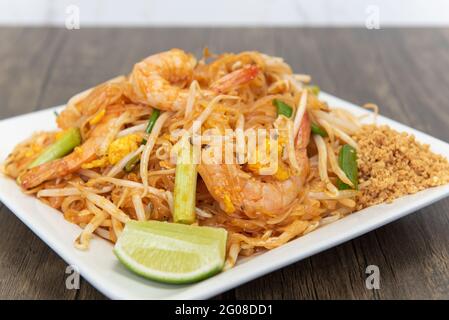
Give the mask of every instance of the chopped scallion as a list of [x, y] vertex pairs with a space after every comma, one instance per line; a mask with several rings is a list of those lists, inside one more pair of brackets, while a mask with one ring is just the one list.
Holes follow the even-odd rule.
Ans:
[[311, 131], [313, 134], [317, 134], [323, 137], [327, 137], [328, 135], [326, 131], [322, 128], [316, 124], [315, 123], [311, 123]]
[[283, 115], [290, 119], [291, 115], [292, 117], [293, 111], [292, 107], [282, 101], [278, 99], [274, 99], [272, 103], [273, 103], [274, 106], [276, 106], [278, 115]]
[[312, 93], [317, 96], [318, 96], [320, 92], [320, 88], [318, 86], [314, 85], [309, 85], [311, 86], [306, 86], [307, 89]]
[[32, 168], [54, 160], [61, 158], [70, 153], [74, 150], [74, 148], [80, 145], [82, 140], [79, 128], [71, 128], [64, 133], [58, 140], [43, 151], [37, 159], [32, 162], [29, 166], [29, 168]]
[[192, 152], [193, 147], [186, 142], [181, 147], [177, 161], [175, 176], [174, 199], [174, 207], [173, 218], [175, 223], [191, 224], [195, 222], [196, 216], [195, 210], [197, 177], [197, 165], [194, 164]]
[[[348, 144], [344, 144], [339, 153], [339, 157], [338, 159], [340, 168], [342, 169], [348, 178], [353, 184], [355, 189], [358, 190], [358, 174], [357, 157], [357, 153], [355, 149]], [[339, 178], [337, 184], [338, 190], [354, 189], [353, 188], [347, 184], [343, 183]]]
[[[153, 111], [148, 122], [148, 124], [145, 130], [147, 134], [151, 133], [156, 122], [160, 115], [160, 110], [156, 109], [153, 109]], [[124, 169], [127, 173], [131, 172], [136, 166], [139, 162], [140, 160], [139, 156], [136, 156], [129, 160]], [[142, 143], [144, 146], [147, 142], [147, 140], [145, 139], [144, 140], [143, 138]]]

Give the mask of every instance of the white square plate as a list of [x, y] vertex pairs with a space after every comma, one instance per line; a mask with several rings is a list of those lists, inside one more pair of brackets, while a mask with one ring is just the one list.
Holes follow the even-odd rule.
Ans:
[[[449, 195], [449, 185], [429, 189], [397, 200], [390, 204], [384, 204], [368, 208], [353, 214], [275, 249], [251, 258], [245, 259], [232, 269], [196, 284], [188, 285], [167, 285], [156, 283], [134, 275], [122, 266], [112, 253], [112, 244], [98, 238], [92, 240], [90, 249], [86, 252], [75, 249], [72, 243], [81, 231], [78, 227], [64, 220], [61, 214], [32, 197], [23, 194], [14, 181], [0, 175], [0, 200], [8, 207], [36, 234], [70, 265], [76, 266], [83, 277], [109, 298], [118, 299], [204, 299], [209, 298], [256, 278], [354, 238], [404, 216]], [[15, 145], [37, 131], [55, 128], [54, 110], [59, 108], [50, 109], [0, 121], [0, 161], [4, 160]], [[449, 144], [384, 117], [378, 117], [378, 124], [389, 124], [394, 129], [411, 133], [420, 141], [431, 145], [432, 150], [449, 158]], [[320, 96], [332, 106], [346, 109], [358, 115], [365, 114], [369, 112], [352, 104], [322, 92]]]

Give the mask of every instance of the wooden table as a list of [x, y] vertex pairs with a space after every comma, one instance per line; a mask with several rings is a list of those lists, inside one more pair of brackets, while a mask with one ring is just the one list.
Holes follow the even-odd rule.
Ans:
[[[178, 29], [174, 28], [154, 29], [84, 29], [71, 31], [52, 28], [0, 28], [0, 118], [5, 118], [64, 103], [72, 95], [116, 75], [129, 72], [135, 62], [152, 53], [178, 46], [199, 55], [206, 44], [214, 52], [256, 50], [283, 57], [298, 72], [311, 74], [323, 90], [355, 103], [375, 102], [380, 106], [382, 114], [449, 142], [449, 29], [394, 29], [376, 30], [354, 29], [272, 29], [268, 28], [224, 29]], [[221, 295], [219, 299], [403, 299], [417, 298], [432, 299], [449, 298], [449, 200], [446, 199], [411, 215], [351, 241], [258, 279]], [[54, 253], [5, 207], [1, 205], [0, 218], [0, 298], [13, 299], [101, 299], [105, 297], [83, 280], [79, 291], [70, 291], [65, 288], [65, 262]], [[372, 264], [379, 266], [381, 275], [380, 290], [367, 290], [365, 286], [365, 268]]]

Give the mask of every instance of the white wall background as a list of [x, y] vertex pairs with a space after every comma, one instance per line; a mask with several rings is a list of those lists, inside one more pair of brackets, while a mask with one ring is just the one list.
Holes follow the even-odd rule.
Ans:
[[80, 9], [80, 26], [138, 26], [155, 25], [186, 26], [219, 25], [229, 26], [234, 25], [269, 25], [285, 25], [289, 26], [300, 25], [325, 26], [364, 26], [368, 17], [377, 11], [380, 26], [411, 25], [424, 26], [449, 25], [449, 1], [445, 0], [0, 0], [0, 25], [47, 25], [64, 26], [68, 14], [67, 9], [71, 4], [75, 5]]

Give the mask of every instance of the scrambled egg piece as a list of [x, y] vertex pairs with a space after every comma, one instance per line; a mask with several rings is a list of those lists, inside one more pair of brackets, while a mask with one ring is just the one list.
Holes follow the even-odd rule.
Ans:
[[59, 131], [56, 133], [55, 138], [56, 140], [60, 140], [62, 137], [66, 132], [66, 130], [62, 130], [64, 131]]
[[126, 156], [131, 153], [138, 149], [142, 142], [142, 137], [136, 134], [126, 136], [117, 139], [111, 143], [108, 149], [107, 155], [104, 157], [93, 161], [89, 163], [83, 164], [82, 168], [84, 169], [101, 168], [110, 165], [115, 165]]
[[233, 213], [235, 210], [235, 208], [230, 198], [230, 196], [229, 194], [225, 194], [223, 200], [224, 205], [225, 207], [224, 209], [226, 213]]
[[29, 150], [26, 151], [25, 156], [25, 157], [29, 158], [41, 152], [44, 149], [41, 146], [35, 143], [34, 143], [30, 146]]
[[274, 175], [275, 178], [280, 181], [284, 181], [290, 178], [290, 173], [288, 169], [283, 162], [279, 161], [277, 170], [275, 174]]
[[107, 157], [103, 157], [103, 158], [95, 160], [89, 163], [83, 164], [82, 167], [84, 169], [101, 168], [106, 166], [110, 163], [109, 162]]
[[111, 144], [108, 149], [108, 155], [109, 163], [113, 165], [117, 163], [126, 156], [130, 153], [138, 149], [142, 142], [142, 137], [136, 134], [132, 134], [115, 140]]
[[97, 112], [89, 122], [90, 125], [95, 125], [99, 123], [102, 120], [106, 113], [106, 109], [104, 108], [103, 108]]
[[[268, 160], [270, 156], [270, 141], [267, 137], [266, 142], [265, 151], [266, 155], [263, 155], [262, 152], [263, 150], [258, 149], [256, 156], [256, 162], [247, 165], [247, 168], [254, 173], [259, 174], [260, 170], [264, 168], [269, 168], [269, 163], [265, 164], [261, 164], [262, 160]], [[283, 144], [281, 137], [279, 137], [278, 144], [278, 165], [276, 173], [273, 176], [278, 180], [283, 181], [287, 180], [290, 176], [289, 170], [281, 160], [283, 149], [284, 142]]]

